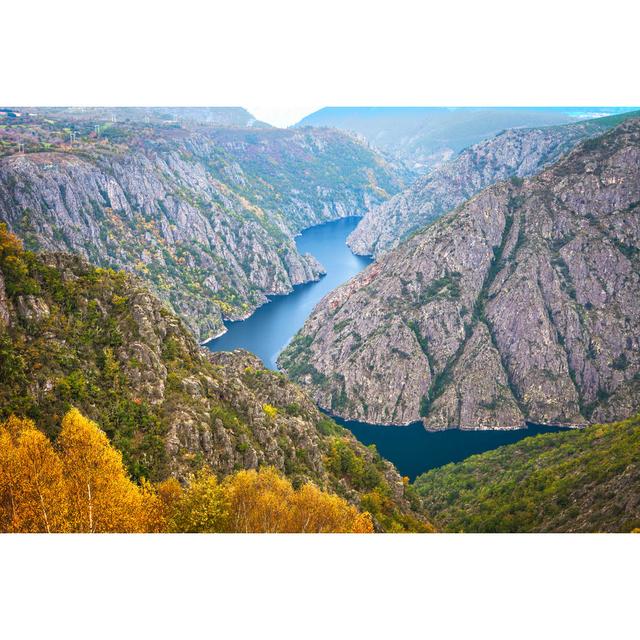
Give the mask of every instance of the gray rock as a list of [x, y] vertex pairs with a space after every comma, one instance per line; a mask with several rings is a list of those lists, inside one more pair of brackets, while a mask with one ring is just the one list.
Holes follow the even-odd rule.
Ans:
[[359, 275], [324, 298], [280, 358], [280, 365], [294, 378], [309, 388], [320, 405], [345, 418], [389, 424], [403, 424], [422, 419], [427, 428], [513, 428], [527, 422], [567, 425], [626, 418], [640, 407], [640, 206], [640, 120], [631, 120], [601, 137], [581, 143], [571, 154], [522, 184], [507, 181], [489, 188], [386, 254]]
[[522, 178], [533, 175], [562, 156], [583, 139], [600, 134], [612, 126], [609, 119], [596, 119], [588, 122], [541, 128], [521, 129], [511, 129], [462, 151], [459, 155], [419, 178], [409, 187], [386, 202], [371, 208], [348, 238], [347, 243], [356, 254], [379, 256], [398, 245], [401, 241], [462, 203], [486, 187], [511, 177]]
[[50, 314], [49, 306], [44, 301], [33, 295], [16, 296], [16, 306], [18, 315], [22, 320], [34, 322], [40, 322], [48, 318]]
[[[32, 249], [78, 253], [97, 266], [127, 270], [141, 277], [151, 289], [177, 312], [201, 341], [223, 332], [223, 319], [243, 319], [268, 300], [267, 295], [290, 293], [295, 285], [315, 280], [324, 272], [317, 260], [298, 254], [293, 236], [308, 226], [349, 215], [358, 215], [404, 186], [397, 170], [366, 146], [337, 131], [320, 130], [236, 129], [192, 129], [152, 127], [142, 132], [122, 124], [124, 143], [112, 146], [93, 142], [75, 150], [37, 152], [0, 158], [0, 219]], [[52, 150], [59, 142], [52, 137]]]
[[9, 302], [7, 298], [6, 293], [4, 279], [3, 275], [0, 271], [0, 328], [5, 328], [9, 325], [10, 321], [10, 317]]

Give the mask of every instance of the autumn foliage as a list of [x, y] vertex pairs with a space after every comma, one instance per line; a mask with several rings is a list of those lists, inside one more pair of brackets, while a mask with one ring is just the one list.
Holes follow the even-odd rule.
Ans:
[[342, 498], [322, 491], [309, 483], [296, 490], [276, 469], [268, 467], [257, 470], [240, 471], [226, 478], [220, 484], [214, 475], [205, 470], [193, 477], [188, 487], [174, 504], [170, 518], [170, 528], [175, 531], [196, 532], [293, 533], [349, 532], [364, 533], [373, 531], [371, 516], [367, 513], [361, 513]]
[[158, 522], [154, 523], [151, 517], [159, 508], [159, 497], [153, 492], [130, 481], [123, 464], [121, 454], [111, 446], [105, 434], [92, 422], [73, 409], [64, 417], [60, 434], [55, 448], [45, 435], [37, 429], [32, 421], [12, 417], [0, 426], [0, 530], [10, 532], [140, 532], [158, 530]]
[[173, 477], [155, 486], [143, 481], [138, 485], [129, 478], [120, 455], [97, 425], [73, 408], [65, 415], [55, 446], [30, 420], [12, 417], [0, 425], [0, 532], [163, 532], [373, 532], [371, 515], [359, 511], [340, 497], [324, 492], [309, 483], [297, 489], [274, 468], [238, 472], [219, 482], [209, 470], [203, 469], [193, 476], [185, 488]]

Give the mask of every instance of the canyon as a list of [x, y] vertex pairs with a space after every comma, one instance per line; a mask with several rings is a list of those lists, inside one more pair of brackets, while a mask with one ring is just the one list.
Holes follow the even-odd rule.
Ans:
[[[637, 413], [640, 388], [639, 334], [640, 126], [636, 112], [589, 120], [571, 116], [567, 125], [518, 127], [500, 132], [479, 128], [418, 159], [378, 148], [361, 134], [324, 127], [273, 128], [240, 108], [4, 109], [0, 129], [0, 416], [25, 415], [55, 443], [63, 414], [72, 406], [101, 425], [135, 482], [175, 478], [187, 486], [202, 468], [227, 479], [240, 470], [273, 467], [297, 488], [309, 482], [370, 514], [375, 531], [421, 531], [448, 530], [629, 530], [636, 523], [635, 468], [627, 462], [636, 447], [637, 420], [619, 424], [629, 456], [619, 456], [615, 422]], [[568, 500], [555, 479], [563, 468], [594, 476], [585, 453], [594, 441], [598, 460], [613, 456], [621, 464], [596, 465], [625, 499], [599, 503], [598, 482], [570, 488], [580, 508], [557, 511], [555, 499], [540, 506], [555, 518], [537, 521], [528, 513], [501, 520], [504, 486], [514, 469], [541, 469], [549, 495]], [[488, 515], [479, 496], [495, 469], [496, 512]], [[447, 491], [460, 483], [465, 513], [451, 507]], [[565, 433], [568, 427], [580, 427], [580, 439]]]
[[278, 360], [289, 376], [307, 388], [322, 407], [343, 418], [383, 424], [408, 424], [420, 419], [428, 429], [464, 428], [468, 429], [517, 428], [528, 422], [571, 426], [626, 417], [638, 409], [638, 259], [640, 184], [640, 122], [632, 118], [604, 135], [581, 143], [574, 151], [532, 178], [514, 178], [487, 188], [383, 256], [357, 276], [325, 297]]
[[[321, 222], [361, 213], [401, 189], [408, 174], [359, 141], [334, 130], [284, 130], [265, 127], [214, 127], [193, 121], [153, 121], [143, 109], [134, 120], [103, 122], [92, 111], [26, 114], [4, 127], [0, 152], [0, 219], [33, 250], [66, 251], [84, 256], [95, 265], [134, 272], [177, 312], [201, 341], [224, 332], [223, 320], [245, 318], [267, 301], [269, 295], [290, 293], [295, 285], [318, 279], [324, 268], [312, 258], [298, 254], [293, 238], [302, 229]], [[25, 153], [14, 153], [17, 145], [24, 145]]]

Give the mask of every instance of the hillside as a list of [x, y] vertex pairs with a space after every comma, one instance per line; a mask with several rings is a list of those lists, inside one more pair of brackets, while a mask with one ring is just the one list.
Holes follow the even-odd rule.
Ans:
[[327, 107], [305, 117], [297, 126], [324, 126], [357, 133], [365, 137], [371, 144], [400, 158], [422, 173], [450, 159], [460, 151], [483, 140], [493, 137], [504, 130], [519, 127], [536, 127], [563, 124], [600, 113], [611, 114], [625, 109], [600, 107], [596, 108], [474, 107], [451, 108], [445, 107]]
[[76, 409], [71, 409], [61, 420], [60, 432], [54, 443], [30, 420], [13, 416], [0, 423], [0, 533], [270, 533], [373, 533], [374, 529], [371, 513], [361, 511], [339, 496], [320, 490], [311, 481], [296, 487], [276, 469], [269, 467], [233, 472], [221, 481], [205, 467], [189, 477], [183, 484], [173, 478], [157, 483], [132, 481], [124, 466], [121, 453], [110, 443], [98, 424], [89, 420]]
[[607, 134], [581, 143], [573, 152], [531, 179], [513, 179], [486, 189], [382, 257], [356, 277], [323, 299], [279, 360], [289, 375], [310, 390], [321, 406], [344, 418], [384, 424], [404, 424], [422, 419], [428, 429], [464, 428], [480, 429], [521, 427], [526, 421], [542, 424], [572, 425], [622, 419], [637, 412], [640, 395], [639, 301], [640, 297], [640, 120], [626, 121]]
[[131, 274], [93, 267], [79, 257], [60, 253], [40, 255], [22, 249], [18, 240], [0, 225], [0, 420], [13, 414], [30, 418], [53, 440], [58, 436], [62, 416], [73, 406], [100, 425], [116, 448], [122, 452], [126, 467], [135, 479], [162, 480], [170, 476], [184, 480], [205, 465], [222, 478], [238, 470], [270, 466], [285, 474], [295, 487], [309, 481], [372, 513], [377, 530], [424, 530], [429, 527], [417, 510], [420, 506], [393, 466], [323, 415], [301, 389], [280, 374], [263, 369], [261, 361], [246, 352], [214, 354], [200, 347], [181, 321]]
[[323, 268], [312, 258], [298, 254], [293, 236], [305, 227], [342, 216], [359, 214], [398, 191], [403, 184], [403, 174], [362, 143], [336, 131], [227, 128], [217, 129], [207, 125], [134, 121], [112, 123], [63, 113], [24, 115], [0, 123], [0, 219], [33, 250], [74, 252], [105, 268], [123, 268], [137, 274], [181, 316], [201, 341], [223, 331], [222, 319], [243, 319], [267, 300], [266, 295], [289, 293], [295, 285], [318, 278]]
[[429, 472], [417, 478], [415, 485], [436, 525], [447, 532], [628, 532], [640, 526], [640, 415], [623, 422], [591, 426], [583, 430], [537, 436]]
[[432, 170], [387, 201], [370, 209], [346, 242], [356, 254], [378, 256], [396, 246], [410, 235], [459, 205], [486, 187], [513, 176], [520, 178], [532, 176], [544, 167], [556, 161], [583, 139], [600, 135], [628, 118], [637, 117], [640, 113], [636, 111], [560, 126], [530, 129], [511, 129], [462, 151], [453, 159]]

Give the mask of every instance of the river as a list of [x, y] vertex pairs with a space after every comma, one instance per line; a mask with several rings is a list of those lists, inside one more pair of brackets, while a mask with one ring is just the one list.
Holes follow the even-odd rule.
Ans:
[[309, 228], [295, 239], [300, 253], [309, 253], [316, 257], [326, 269], [326, 274], [318, 281], [296, 286], [293, 292], [287, 295], [269, 296], [270, 302], [262, 306], [246, 320], [224, 323], [228, 330], [225, 334], [207, 343], [207, 347], [214, 351], [230, 351], [236, 349], [245, 349], [259, 356], [268, 368], [277, 370], [276, 360], [278, 355], [302, 326], [313, 309], [323, 296], [358, 273], [370, 263], [372, 259], [354, 255], [345, 243], [347, 237], [358, 223], [360, 217], [349, 217], [326, 223]]
[[[315, 306], [323, 296], [358, 273], [372, 261], [368, 258], [354, 255], [344, 242], [360, 219], [356, 217], [349, 217], [308, 228], [295, 240], [300, 253], [311, 253], [322, 263], [327, 272], [319, 281], [296, 286], [291, 294], [270, 297], [270, 302], [260, 308], [246, 320], [226, 323], [227, 332], [205, 345], [213, 351], [228, 351], [236, 349], [245, 349], [258, 355], [269, 369], [277, 369], [276, 360], [278, 355], [300, 328]], [[381, 455], [395, 464], [401, 474], [413, 479], [427, 470], [452, 462], [460, 461], [469, 456], [540, 433], [560, 431], [559, 428], [530, 425], [528, 429], [501, 431], [470, 431], [450, 430], [439, 432], [427, 432], [419, 422], [405, 427], [388, 427], [348, 421], [336, 420], [341, 424], [349, 428], [360, 441], [367, 445], [375, 444]]]

